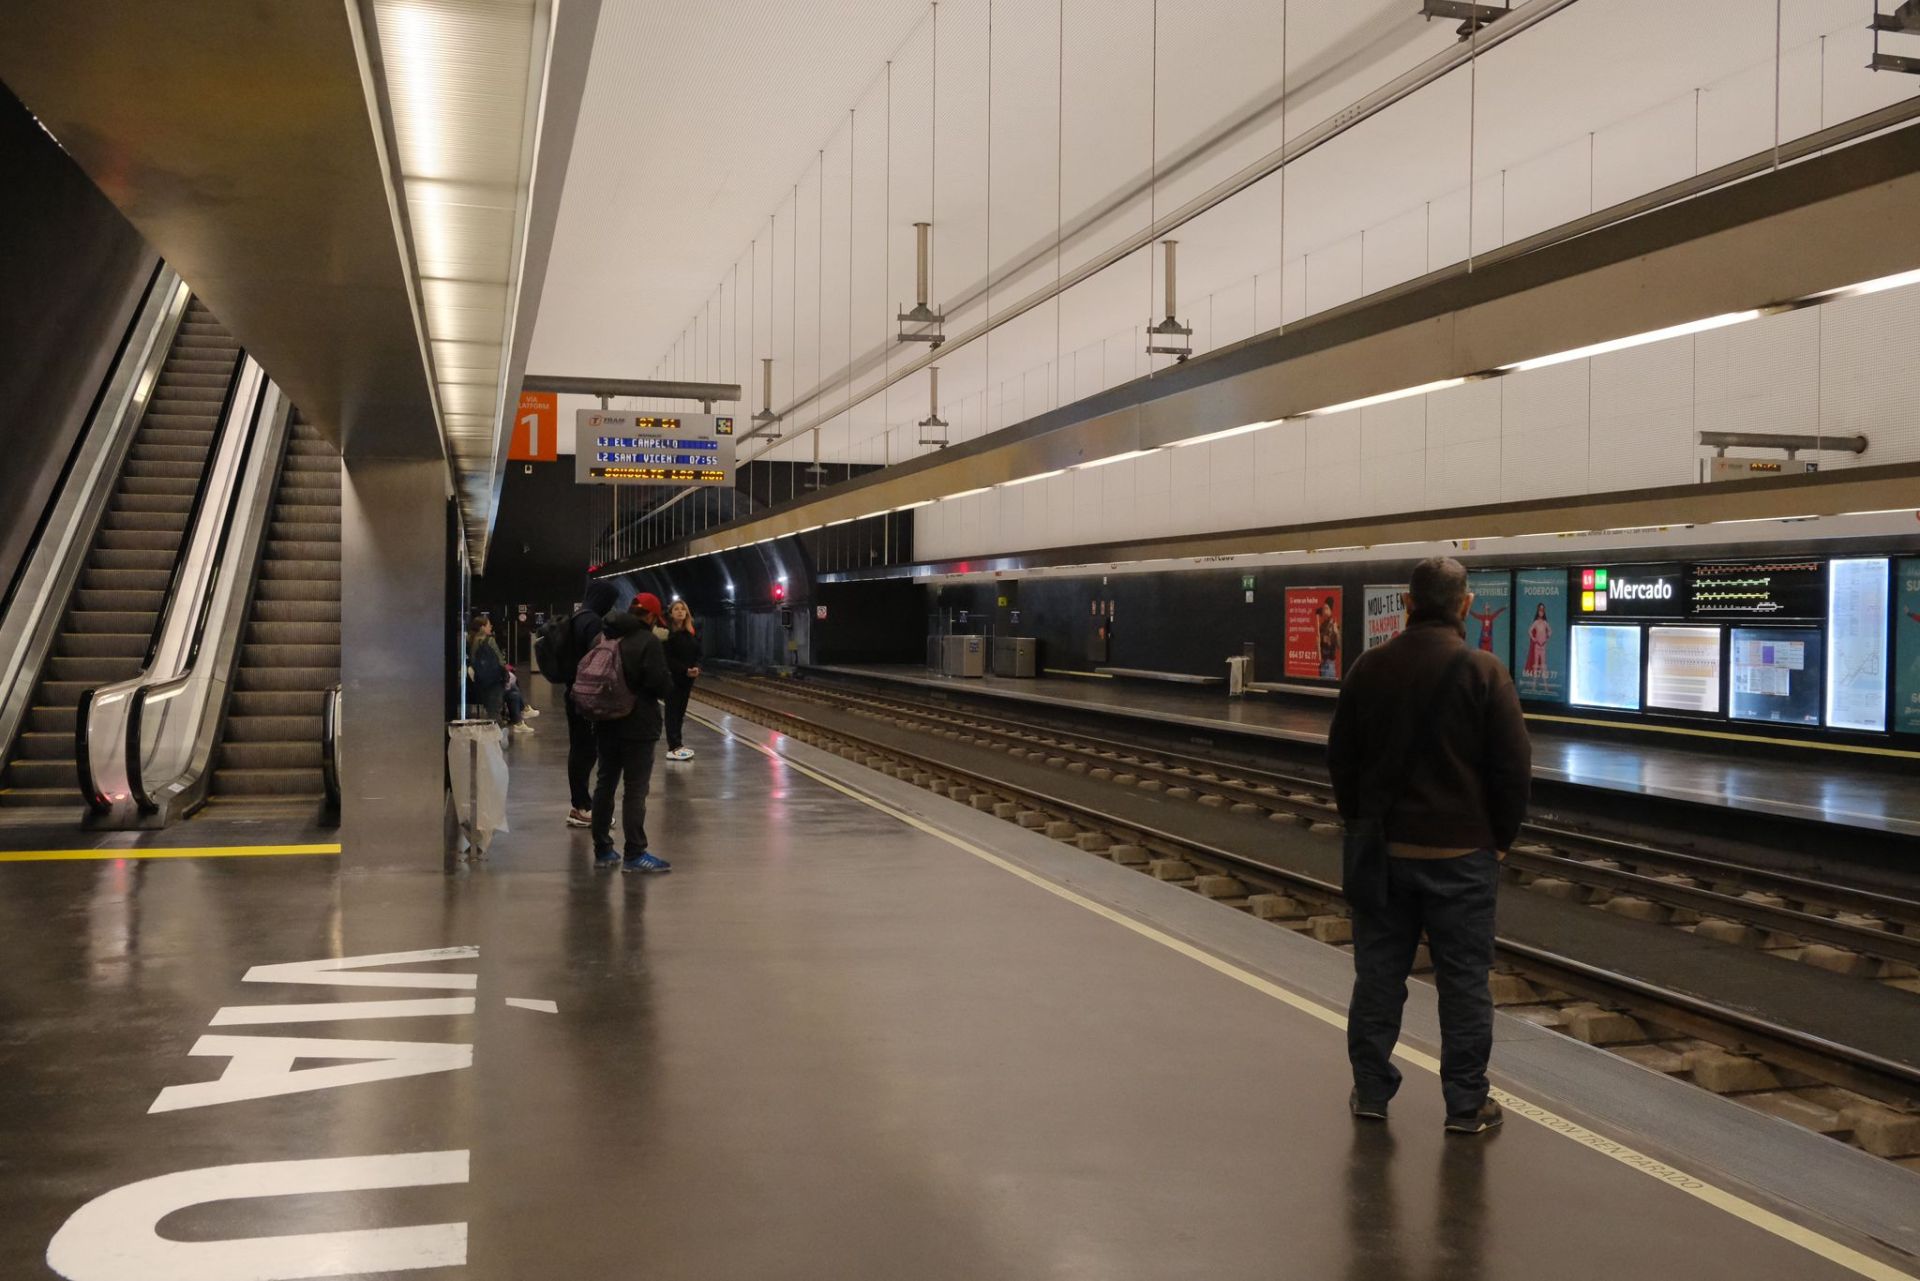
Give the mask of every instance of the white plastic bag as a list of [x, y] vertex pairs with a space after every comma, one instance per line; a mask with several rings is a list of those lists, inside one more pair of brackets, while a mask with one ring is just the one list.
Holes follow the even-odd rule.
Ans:
[[483, 857], [495, 833], [508, 830], [506, 811], [509, 772], [502, 748], [502, 731], [497, 723], [489, 719], [453, 721], [449, 727], [448, 766], [457, 817], [467, 844], [468, 858]]

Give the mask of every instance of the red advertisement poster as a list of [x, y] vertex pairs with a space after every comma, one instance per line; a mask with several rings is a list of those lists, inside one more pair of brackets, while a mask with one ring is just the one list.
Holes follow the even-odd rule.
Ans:
[[1338, 679], [1342, 671], [1342, 589], [1338, 587], [1286, 588], [1285, 597], [1285, 675], [1289, 678], [1314, 679]]

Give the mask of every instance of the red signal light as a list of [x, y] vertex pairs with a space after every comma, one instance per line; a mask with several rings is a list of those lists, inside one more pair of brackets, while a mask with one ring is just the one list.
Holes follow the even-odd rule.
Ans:
[[786, 598], [786, 587], [784, 583], [777, 582], [773, 585], [772, 592], [773, 599], [777, 602], [782, 601]]

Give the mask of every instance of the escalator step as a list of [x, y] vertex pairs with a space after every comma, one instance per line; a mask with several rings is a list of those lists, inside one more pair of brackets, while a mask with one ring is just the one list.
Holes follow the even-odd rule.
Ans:
[[238, 769], [218, 768], [214, 771], [213, 786], [216, 793], [228, 796], [320, 797], [323, 792], [323, 783], [319, 769]]
[[95, 686], [125, 679], [138, 675], [141, 667], [140, 657], [56, 657], [47, 659], [44, 671], [47, 679], [60, 682], [79, 682]]
[[89, 587], [84, 585], [75, 594], [73, 607], [77, 611], [96, 611], [137, 613], [150, 619], [163, 607], [165, 598], [164, 583], [160, 588], [148, 590], [129, 587]]
[[335, 538], [340, 521], [340, 514], [338, 505], [311, 505], [283, 500], [274, 507], [273, 517], [275, 521], [297, 524], [330, 525], [336, 528]]
[[64, 631], [56, 638], [52, 652], [53, 657], [63, 659], [103, 658], [140, 660], [144, 658], [150, 641], [151, 630], [136, 632], [105, 632], [69, 630]]
[[119, 549], [101, 546], [95, 550], [89, 560], [89, 567], [104, 570], [148, 570], [171, 571], [176, 557], [175, 551], [162, 549], [152, 550]]
[[338, 600], [268, 600], [256, 598], [253, 619], [255, 623], [326, 624], [334, 628], [337, 637], [341, 613]]
[[231, 717], [286, 717], [311, 718], [318, 722], [323, 715], [326, 692], [337, 681], [330, 679], [327, 685], [309, 690], [258, 690], [238, 689], [232, 696], [229, 711]]
[[269, 539], [282, 542], [317, 543], [333, 549], [327, 555], [327, 559], [337, 559], [340, 535], [340, 525], [315, 522], [297, 522], [284, 519], [276, 512], [269, 528]]
[[70, 802], [77, 800], [77, 766], [70, 754], [66, 759], [13, 759], [8, 766], [8, 782], [12, 788], [34, 789], [49, 792], [59, 792]]
[[182, 535], [178, 529], [118, 529], [110, 526], [99, 531], [95, 546], [104, 550], [153, 551], [171, 554], [176, 552]]
[[319, 715], [288, 715], [256, 714], [230, 716], [226, 731], [226, 741], [229, 745], [239, 743], [307, 742], [318, 745], [323, 731], [323, 717]]
[[319, 769], [322, 763], [322, 748], [317, 729], [312, 737], [304, 741], [257, 742], [235, 742], [230, 739], [220, 747], [217, 768], [245, 770]]
[[17, 735], [13, 758], [15, 765], [27, 762], [60, 761], [68, 763], [70, 769], [74, 758], [74, 739], [71, 731], [65, 734], [30, 731]]
[[71, 743], [77, 717], [77, 705], [59, 706], [34, 706], [28, 710], [23, 727], [28, 732], [63, 735]]
[[256, 599], [278, 601], [334, 602], [336, 606], [342, 594], [338, 578], [327, 579], [270, 578], [263, 575], [256, 588]]
[[101, 634], [148, 634], [151, 630], [154, 614], [153, 609], [88, 609], [81, 603], [77, 603], [63, 626], [63, 633], [70, 635]]
[[246, 664], [243, 658], [241, 667], [237, 670], [234, 689], [250, 692], [313, 693], [326, 690], [339, 681], [337, 663], [322, 666], [262, 668]]
[[304, 621], [273, 621], [256, 618], [247, 625], [245, 640], [250, 651], [256, 646], [328, 646], [337, 653], [340, 642], [340, 625], [338, 620]]

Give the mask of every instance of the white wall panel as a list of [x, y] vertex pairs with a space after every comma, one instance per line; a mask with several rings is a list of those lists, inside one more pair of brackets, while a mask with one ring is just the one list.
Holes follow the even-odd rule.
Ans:
[[1588, 362], [1581, 361], [1510, 375], [1496, 381], [1502, 392], [1501, 498], [1508, 501], [1587, 492], [1590, 434]]
[[1589, 489], [1597, 492], [1686, 483], [1696, 478], [1698, 450], [1694, 447], [1694, 352], [1691, 338], [1600, 356], [1591, 361], [1592, 430], [1588, 463]]
[[1860, 457], [1834, 454], [1821, 454], [1822, 467], [1890, 463], [1920, 459], [1920, 362], [1909, 355], [1920, 348], [1920, 288], [1909, 288], [1835, 303], [1820, 309], [1819, 411], [1813, 431], [1867, 435], [1870, 450]]

